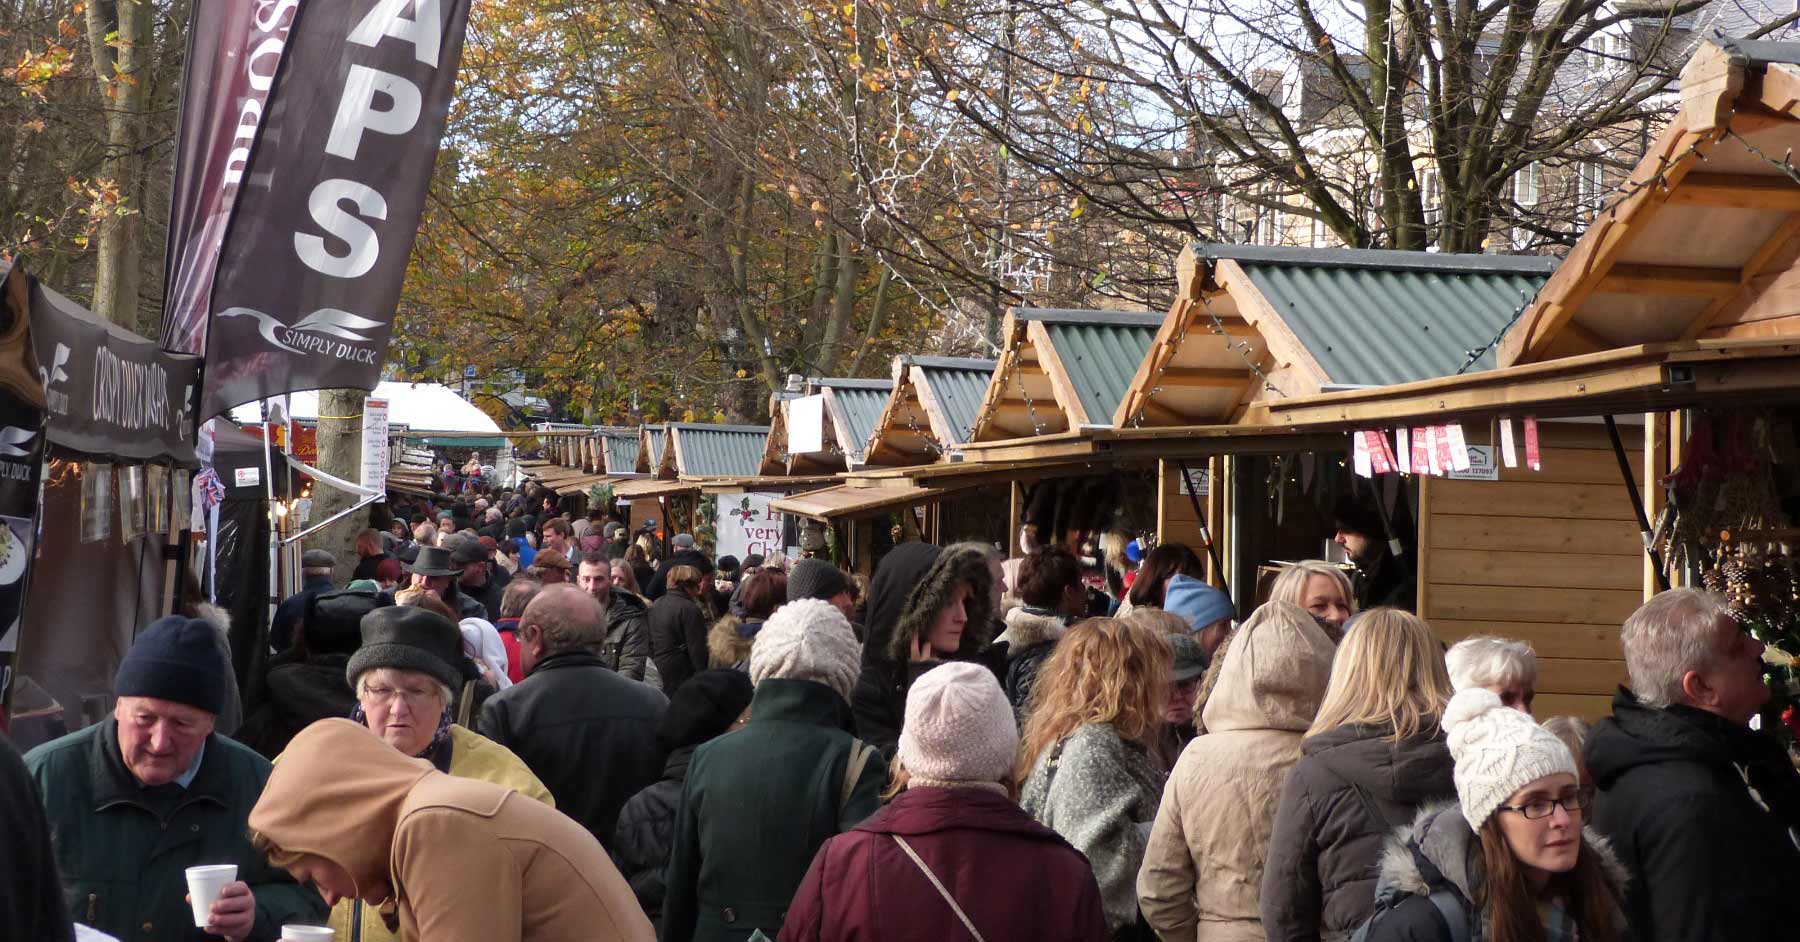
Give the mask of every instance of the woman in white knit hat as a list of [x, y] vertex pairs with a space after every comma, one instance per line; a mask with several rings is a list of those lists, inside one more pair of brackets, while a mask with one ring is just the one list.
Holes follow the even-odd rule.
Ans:
[[852, 830], [823, 844], [790, 907], [779, 938], [786, 942], [880, 938], [889, 942], [934, 942], [950, 939], [1104, 942], [1108, 936], [1099, 890], [1087, 859], [1053, 830], [1036, 823], [1014, 803], [1009, 778], [1019, 739], [1008, 700], [989, 669], [969, 662], [950, 662], [926, 671], [909, 691], [898, 748], [897, 787], [904, 788], [887, 807]]
[[1580, 781], [1575, 759], [1559, 738], [1485, 688], [1469, 688], [1455, 694], [1443, 716], [1454, 761], [1458, 802], [1424, 809], [1410, 826], [1397, 832], [1383, 860], [1375, 912], [1368, 929], [1367, 942], [1529, 942], [1618, 942], [1626, 928], [1621, 905], [1625, 874], [1603, 838], [1583, 827], [1593, 787]]
[[739, 942], [758, 930], [773, 936], [820, 845], [878, 811], [887, 770], [875, 750], [853, 736], [854, 721], [846, 698], [859, 673], [860, 646], [843, 614], [829, 602], [804, 598], [779, 607], [755, 635], [748, 670], [755, 689], [746, 726], [705, 743], [693, 753], [677, 814], [662, 915], [661, 942]]

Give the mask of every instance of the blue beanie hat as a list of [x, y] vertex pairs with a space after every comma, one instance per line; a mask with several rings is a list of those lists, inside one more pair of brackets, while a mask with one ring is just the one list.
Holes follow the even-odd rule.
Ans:
[[145, 697], [181, 703], [216, 715], [224, 711], [226, 696], [225, 676], [229, 667], [220, 646], [217, 630], [207, 621], [172, 615], [158, 620], [139, 633], [120, 664], [115, 678], [114, 692], [117, 697]]
[[1167, 584], [1163, 609], [1187, 620], [1193, 630], [1199, 630], [1222, 619], [1235, 618], [1236, 612], [1229, 595], [1188, 575], [1176, 574], [1171, 577]]

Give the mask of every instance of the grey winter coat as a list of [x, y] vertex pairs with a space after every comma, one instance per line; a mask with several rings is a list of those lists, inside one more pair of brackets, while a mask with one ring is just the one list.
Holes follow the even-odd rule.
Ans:
[[[1302, 741], [1302, 757], [1289, 774], [1276, 815], [1261, 886], [1260, 908], [1264, 930], [1270, 942], [1340, 942], [1350, 937], [1372, 912], [1377, 871], [1385, 836], [1391, 829], [1413, 819], [1419, 807], [1455, 798], [1454, 765], [1442, 732], [1434, 727], [1400, 742], [1392, 741], [1389, 727], [1354, 725], [1328, 730]], [[1375, 806], [1379, 820], [1370, 815], [1359, 788]]]
[[649, 655], [649, 647], [646, 606], [638, 597], [622, 591], [614, 591], [609, 594], [608, 623], [606, 638], [600, 658], [611, 668], [622, 675], [635, 680], [645, 680]]
[[[1378, 894], [1398, 894], [1401, 898], [1371, 928], [1366, 942], [1450, 942], [1450, 935], [1435, 905], [1428, 898], [1432, 890], [1418, 867], [1414, 854], [1415, 847], [1457, 891], [1469, 922], [1469, 939], [1486, 942], [1491, 939], [1485, 912], [1470, 903], [1483, 879], [1481, 843], [1454, 801], [1426, 807], [1418, 813], [1411, 824], [1394, 832], [1385, 843], [1379, 871]], [[1597, 854], [1612, 890], [1615, 927], [1623, 934], [1626, 924], [1621, 905], [1627, 875], [1605, 838], [1591, 828], [1584, 828], [1582, 854]]]
[[1109, 931], [1115, 933], [1137, 922], [1136, 878], [1144, 857], [1150, 825], [1155, 821], [1166, 778], [1141, 745], [1124, 740], [1110, 724], [1090, 724], [1080, 728], [1038, 758], [1022, 790], [1020, 805], [1033, 819], [1057, 832], [1088, 858], [1099, 885]]

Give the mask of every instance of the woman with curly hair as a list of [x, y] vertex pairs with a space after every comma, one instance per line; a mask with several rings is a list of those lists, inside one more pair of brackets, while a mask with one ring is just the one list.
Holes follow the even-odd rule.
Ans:
[[1024, 781], [1020, 806], [1040, 823], [1057, 832], [1088, 857], [1100, 888], [1108, 929], [1114, 939], [1150, 939], [1139, 916], [1134, 882], [1144, 857], [1149, 826], [1156, 818], [1166, 776], [1149, 751], [1163, 723], [1172, 658], [1170, 643], [1161, 632], [1140, 623], [1096, 617], [1073, 625], [1060, 641], [1039, 674], [1032, 693], [1016, 772]]
[[[907, 594], [905, 604], [890, 633], [872, 624], [862, 670], [851, 699], [860, 737], [880, 749], [884, 759], [891, 760], [897, 748], [908, 688], [921, 674], [948, 660], [976, 661], [1002, 678], [1005, 664], [1005, 647], [989, 645], [999, 632], [998, 603], [1002, 579], [999, 553], [986, 544], [965, 541], [942, 549]], [[879, 573], [872, 594], [880, 594], [883, 581]]]

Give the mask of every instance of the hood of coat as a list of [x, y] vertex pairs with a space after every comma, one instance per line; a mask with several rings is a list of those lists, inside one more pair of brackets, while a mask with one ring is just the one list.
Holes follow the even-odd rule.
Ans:
[[[1429, 895], [1430, 887], [1420, 872], [1411, 848], [1416, 845], [1424, 856], [1469, 900], [1474, 900], [1482, 879], [1482, 853], [1479, 839], [1470, 827], [1457, 802], [1442, 802], [1422, 808], [1409, 826], [1397, 829], [1385, 842], [1379, 872], [1379, 887], [1396, 889], [1410, 895]], [[1608, 840], [1592, 827], [1583, 827], [1583, 853], [1595, 853], [1614, 891], [1615, 900], [1621, 899], [1628, 879], [1628, 871], [1613, 850]], [[1622, 913], [1614, 920], [1617, 925], [1624, 926]]]
[[1328, 682], [1335, 646], [1310, 613], [1288, 602], [1269, 602], [1258, 609], [1229, 642], [1214, 689], [1204, 708], [1203, 721], [1208, 732], [1260, 729], [1305, 732], [1319, 708]]
[[976, 788], [908, 787], [878, 813], [852, 829], [875, 834], [919, 835], [958, 830], [1009, 834], [1035, 838], [1054, 843], [1066, 843], [1057, 833], [1036, 822], [1008, 797], [990, 790]]
[[1069, 630], [1061, 616], [1032, 611], [1020, 606], [1007, 612], [1004, 619], [1006, 628], [995, 641], [1008, 643], [1010, 657], [1015, 658], [1040, 644], [1059, 640]]
[[426, 777], [438, 774], [428, 761], [406, 757], [360, 725], [344, 719], [326, 719], [303, 729], [288, 745], [249, 816], [249, 828], [287, 854], [314, 854], [345, 868], [359, 889], [389, 880], [391, 851], [400, 811], [412, 790]]
[[737, 615], [728, 615], [715, 621], [707, 636], [707, 642], [710, 666], [714, 668], [732, 667], [747, 660], [750, 654], [755, 636], [743, 637], [737, 630], [745, 621]]
[[1595, 724], [1585, 748], [1585, 759], [1591, 775], [1600, 788], [1607, 789], [1624, 773], [1636, 767], [1676, 761], [1722, 766], [1732, 762], [1733, 755], [1729, 744], [1708, 731], [1704, 718], [1691, 716], [1695, 711], [1657, 708], [1642, 704], [1629, 689], [1621, 688], [1614, 699], [1612, 715]]
[[1435, 726], [1398, 741], [1391, 739], [1391, 727], [1358, 724], [1341, 726], [1305, 739], [1302, 746], [1303, 754], [1317, 760], [1342, 779], [1394, 804], [1417, 806], [1427, 801], [1455, 793], [1454, 764], [1443, 732]]
[[990, 550], [981, 544], [965, 543], [947, 548], [939, 554], [907, 595], [905, 606], [887, 643], [886, 656], [891, 663], [906, 663], [915, 640], [930, 631], [938, 613], [949, 603], [958, 582], [968, 582], [971, 588], [966, 604], [967, 620], [956, 655], [964, 659], [971, 658], [994, 640], [997, 618], [991, 593], [993, 577], [989, 568]]
[[866, 612], [866, 632], [862, 660], [863, 667], [886, 662], [890, 643], [910, 592], [922, 579], [942, 551], [940, 547], [926, 543], [905, 543], [892, 549], [881, 561], [872, 578]]
[[632, 618], [643, 618], [647, 616], [647, 605], [637, 596], [628, 592], [614, 590], [609, 593], [608, 624], [609, 630]]

